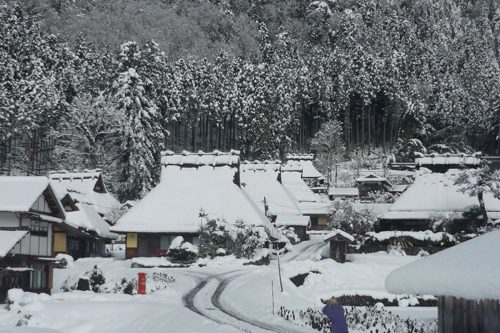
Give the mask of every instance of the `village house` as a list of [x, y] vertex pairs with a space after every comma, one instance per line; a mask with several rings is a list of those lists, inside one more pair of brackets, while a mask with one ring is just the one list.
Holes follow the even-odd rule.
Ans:
[[473, 332], [492, 333], [500, 332], [500, 255], [500, 231], [496, 230], [411, 263], [392, 272], [387, 278], [385, 283], [387, 291], [395, 294], [426, 295], [434, 295], [438, 297], [438, 333], [469, 333]]
[[[417, 173], [415, 181], [395, 202], [386, 213], [381, 216], [379, 226], [380, 230], [408, 230], [421, 231], [433, 228], [433, 226], [443, 228], [450, 232], [463, 230], [481, 221], [481, 217], [478, 212], [478, 201], [476, 197], [461, 192], [458, 186], [453, 183], [458, 171], [451, 170], [446, 173]], [[485, 192], [484, 197], [485, 205], [489, 218], [496, 219], [500, 218], [500, 200], [494, 198], [492, 194]]]
[[368, 175], [356, 178], [355, 180], [359, 193], [359, 197], [362, 199], [369, 199], [371, 194], [389, 192], [392, 186], [385, 177], [379, 176], [373, 173], [368, 174]]
[[105, 185], [102, 172], [99, 170], [85, 170], [83, 171], [74, 171], [76, 172], [63, 171], [51, 172], [49, 176], [55, 186], [62, 191], [69, 193], [73, 199], [79, 202], [84, 202], [92, 205], [102, 218], [103, 217], [107, 222], [111, 222], [108, 215], [114, 210], [120, 208], [120, 203], [107, 189]]
[[279, 233], [264, 214], [252, 201], [248, 195], [241, 187], [240, 172], [240, 159], [238, 151], [205, 153], [201, 151], [197, 153], [184, 152], [178, 155], [171, 152], [164, 152], [162, 158], [161, 182], [124, 215], [111, 230], [118, 233], [126, 234], [126, 258], [147, 257], [165, 255], [174, 237], [183, 236], [184, 240], [195, 245], [199, 243], [199, 230], [208, 219], [220, 219], [231, 223], [240, 220], [247, 224], [265, 228], [271, 233], [271, 237], [279, 238]]
[[314, 193], [308, 185], [303, 180], [299, 171], [282, 171], [281, 178], [282, 183], [288, 191], [295, 199], [298, 202], [299, 208], [303, 215], [310, 217], [311, 223], [311, 229], [318, 230], [329, 228], [330, 204], [331, 204], [327, 199], [323, 200], [318, 194]]
[[313, 163], [314, 158], [314, 154], [287, 154], [286, 158], [287, 160], [283, 167], [283, 171], [292, 172], [300, 172], [301, 176], [304, 181], [309, 187], [313, 188], [319, 192], [323, 187], [326, 192], [327, 187], [325, 183], [325, 179], [323, 175], [317, 170]]
[[33, 177], [0, 176], [0, 298], [5, 297], [6, 292], [11, 288], [21, 288], [27, 291], [50, 293], [52, 281], [52, 266], [56, 260], [54, 256], [58, 253], [66, 253], [67, 248], [66, 235], [77, 236], [84, 234], [65, 220], [65, 212], [48, 178], [43, 176]]
[[444, 173], [451, 169], [478, 168], [480, 167], [482, 162], [481, 157], [481, 153], [467, 154], [450, 154], [452, 153], [440, 154], [435, 153], [429, 154], [424, 154], [416, 152], [415, 155], [415, 164], [417, 169], [426, 168], [434, 172]]

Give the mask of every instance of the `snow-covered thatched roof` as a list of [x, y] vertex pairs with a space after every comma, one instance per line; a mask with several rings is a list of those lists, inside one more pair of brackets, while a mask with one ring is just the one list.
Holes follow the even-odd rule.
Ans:
[[[234, 181], [238, 169], [227, 165], [215, 167], [211, 165], [200, 165], [196, 167], [184, 167], [174, 164], [164, 164], [162, 170], [162, 179], [158, 185], [123, 216], [118, 220], [116, 225], [111, 227], [111, 231], [122, 232], [155, 233], [173, 233], [177, 232], [190, 233], [197, 233], [206, 219], [200, 218], [200, 212], [214, 219], [224, 219], [230, 223], [240, 219], [249, 224], [269, 228], [272, 237], [278, 238], [278, 232], [270, 222], [256, 206], [249, 197]], [[233, 155], [223, 155], [228, 157]]]
[[282, 183], [298, 202], [315, 202], [319, 201], [319, 196], [312, 191], [311, 189], [304, 181], [301, 177], [301, 173], [297, 172], [284, 171], [281, 175]]
[[[54, 188], [51, 185], [49, 178], [42, 176], [0, 176], [0, 211], [7, 212], [28, 212], [33, 210], [32, 207], [41, 195], [42, 196], [47, 190], [53, 200], [53, 209], [57, 210], [56, 214], [62, 219], [64, 218], [64, 211], [60, 203], [57, 199]], [[34, 209], [39, 213], [38, 209]]]
[[0, 258], [2, 258], [6, 256], [14, 247], [28, 232], [29, 231], [23, 230], [0, 230]]
[[429, 154], [423, 154], [416, 152], [415, 164], [418, 166], [441, 165], [454, 165], [475, 166], [479, 166], [481, 163], [481, 153], [475, 153], [471, 155], [463, 154], [452, 154], [448, 153], [444, 154], [435, 154], [437, 153]]
[[241, 164], [240, 171], [241, 187], [249, 196], [261, 211], [265, 213], [265, 208], [264, 197], [269, 209], [269, 214], [278, 216], [283, 215], [291, 216], [296, 215], [302, 215], [297, 201], [279, 181], [281, 163], [277, 161], [260, 162], [256, 161], [254, 162], [245, 162]]
[[287, 161], [283, 167], [283, 171], [289, 171], [289, 172], [293, 171], [301, 173], [302, 178], [311, 178], [315, 179], [323, 177], [323, 176], [316, 168], [313, 163], [314, 155], [312, 154], [288, 154], [287, 157]]
[[111, 194], [107, 190], [104, 183], [102, 173], [100, 170], [86, 170], [84, 171], [73, 172], [65, 171], [52, 172], [48, 175], [52, 181], [52, 184], [58, 193], [58, 196], [61, 198], [68, 193], [77, 201], [93, 205], [98, 212], [104, 216], [112, 210], [121, 206], [116, 198]]
[[75, 203], [78, 210], [66, 212], [66, 220], [73, 226], [88, 232], [94, 232], [98, 236], [102, 238], [115, 239], [119, 236], [109, 231], [110, 227], [109, 224], [105, 221], [95, 209], [93, 205], [85, 203]]
[[[462, 218], [462, 213], [471, 207], [478, 205], [477, 198], [461, 192], [458, 185], [454, 185], [454, 180], [457, 174], [457, 170], [451, 170], [443, 174], [441, 173], [430, 173], [420, 172], [416, 174], [415, 182], [396, 200], [387, 213], [383, 215], [382, 219], [429, 219], [437, 215], [443, 215], [454, 219], [458, 219]], [[496, 199], [489, 193], [485, 193], [484, 198], [486, 209], [491, 214], [490, 218], [496, 218], [500, 217], [500, 200]]]
[[500, 300], [500, 255], [500, 230], [497, 230], [439, 252], [397, 269], [387, 277], [385, 284], [388, 291], [397, 294], [420, 294], [442, 296], [451, 296], [469, 299], [495, 299]]

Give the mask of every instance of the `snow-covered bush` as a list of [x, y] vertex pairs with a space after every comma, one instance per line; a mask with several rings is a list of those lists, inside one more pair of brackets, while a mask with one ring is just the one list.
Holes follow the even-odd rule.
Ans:
[[415, 153], [426, 154], [427, 150], [420, 140], [416, 139], [411, 139], [405, 142], [399, 139], [396, 145], [396, 151], [395, 155], [398, 162], [413, 162], [415, 158]]
[[361, 235], [373, 230], [377, 218], [368, 211], [366, 210], [356, 210], [350, 201], [337, 199], [333, 202], [332, 209], [333, 212], [331, 216], [332, 226], [354, 235]]
[[188, 242], [185, 242], [183, 236], [177, 236], [172, 242], [167, 252], [167, 256], [175, 260], [180, 261], [189, 261], [193, 260], [198, 256], [198, 252], [195, 246]]
[[95, 292], [99, 292], [100, 290], [101, 285], [105, 284], [106, 280], [102, 272], [98, 267], [96, 264], [91, 271], [87, 272], [86, 274], [89, 278], [90, 285], [91, 289]]
[[[380, 303], [375, 306], [346, 308], [345, 312], [346, 318], [350, 331], [363, 332], [412, 333], [433, 333], [437, 332], [437, 325], [436, 321], [429, 323], [413, 319], [405, 319], [385, 309]], [[310, 327], [320, 332], [330, 332], [330, 320], [319, 310], [308, 308], [304, 310], [291, 310], [281, 306], [277, 313], [277, 315], [299, 326]]]
[[257, 251], [263, 248], [268, 240], [266, 232], [261, 228], [247, 225], [242, 221], [237, 221], [233, 224], [227, 222], [223, 220], [210, 220], [200, 229], [200, 236], [199, 257], [214, 257], [221, 254], [220, 249], [224, 249], [227, 255], [233, 254], [238, 258], [243, 258], [252, 259]]
[[289, 240], [291, 244], [296, 244], [300, 242], [300, 238], [299, 237], [295, 232], [293, 228], [294, 227], [285, 227], [280, 229], [282, 234]]

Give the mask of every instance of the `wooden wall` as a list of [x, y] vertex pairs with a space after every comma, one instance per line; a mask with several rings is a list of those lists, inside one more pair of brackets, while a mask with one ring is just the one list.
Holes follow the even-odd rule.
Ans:
[[496, 333], [500, 332], [500, 300], [470, 300], [452, 297], [439, 297], [438, 302], [438, 333]]

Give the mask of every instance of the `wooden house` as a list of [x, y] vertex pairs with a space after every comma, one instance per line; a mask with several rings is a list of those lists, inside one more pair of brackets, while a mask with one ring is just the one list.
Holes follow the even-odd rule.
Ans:
[[313, 192], [309, 186], [305, 182], [302, 178], [300, 172], [294, 171], [283, 171], [281, 175], [282, 183], [288, 191], [295, 199], [298, 202], [299, 208], [303, 215], [310, 217], [311, 223], [311, 229], [316, 230], [327, 229], [329, 228], [330, 206], [331, 203], [327, 200], [323, 200], [321, 196]]
[[392, 186], [388, 181], [387, 178], [379, 176], [373, 173], [368, 174], [368, 175], [356, 178], [355, 180], [359, 193], [360, 198], [364, 198], [365, 199], [370, 198], [370, 193], [382, 193], [389, 192]]
[[416, 261], [393, 271], [387, 278], [385, 284], [387, 291], [394, 294], [427, 295], [433, 295], [438, 297], [438, 333], [445, 333], [493, 333], [500, 332], [500, 255], [500, 231], [496, 230]]
[[165, 152], [162, 157], [162, 170], [160, 183], [149, 193], [117, 221], [116, 225], [110, 228], [114, 232], [126, 234], [126, 257], [147, 257], [165, 255], [173, 239], [178, 236], [183, 236], [185, 240], [197, 245], [199, 241], [198, 237], [200, 228], [209, 219], [223, 219], [230, 223], [240, 220], [252, 225], [264, 227], [268, 229], [272, 237], [279, 238], [279, 233], [264, 214], [241, 188], [239, 152], [233, 151], [225, 153], [217, 151], [207, 153], [201, 152], [196, 153], [184, 152], [178, 155], [171, 152]]
[[83, 171], [74, 171], [76, 172], [62, 171], [52, 172], [48, 175], [52, 181], [54, 187], [60, 192], [65, 192], [70, 194], [72, 198], [78, 202], [84, 202], [92, 205], [97, 212], [108, 222], [110, 221], [107, 215], [113, 210], [118, 209], [121, 207], [119, 202], [106, 188], [102, 172], [99, 170], [87, 170]]
[[[461, 192], [458, 186], [453, 183], [456, 176], [456, 171], [449, 171], [445, 173], [429, 173], [421, 172], [417, 173], [414, 183], [398, 198], [388, 211], [381, 215], [378, 226], [380, 231], [389, 230], [406, 230], [421, 231], [431, 229], [433, 223], [440, 220], [454, 222], [447, 225], [443, 223], [440, 227], [450, 232], [455, 232], [466, 229], [475, 224], [480, 223], [481, 217], [477, 212], [478, 205], [477, 198]], [[500, 218], [500, 200], [495, 198], [489, 193], [485, 193], [484, 199], [489, 218], [495, 219]], [[475, 210], [475, 215], [471, 214]]]
[[279, 228], [292, 228], [294, 232], [299, 238], [300, 241], [304, 241], [309, 240], [308, 230], [309, 230], [311, 226], [310, 217], [301, 215], [288, 216], [286, 215], [278, 215], [274, 225]]
[[424, 168], [431, 170], [433, 172], [444, 173], [451, 169], [478, 168], [481, 166], [481, 153], [467, 154], [450, 154], [452, 153], [440, 154], [435, 153], [429, 154], [415, 153], [415, 164], [417, 169]]
[[341, 230], [337, 229], [334, 229], [324, 237], [324, 242], [329, 242], [329, 252], [330, 258], [340, 263], [345, 263], [346, 259], [348, 244], [354, 241], [354, 237], [351, 235]]
[[77, 236], [82, 233], [76, 228], [65, 222], [65, 212], [52, 187], [47, 177], [25, 177], [4, 176], [0, 178], [0, 297], [4, 297], [8, 289], [16, 287], [29, 291], [50, 293], [52, 278], [52, 265], [55, 261], [54, 254], [67, 252], [67, 235]]

